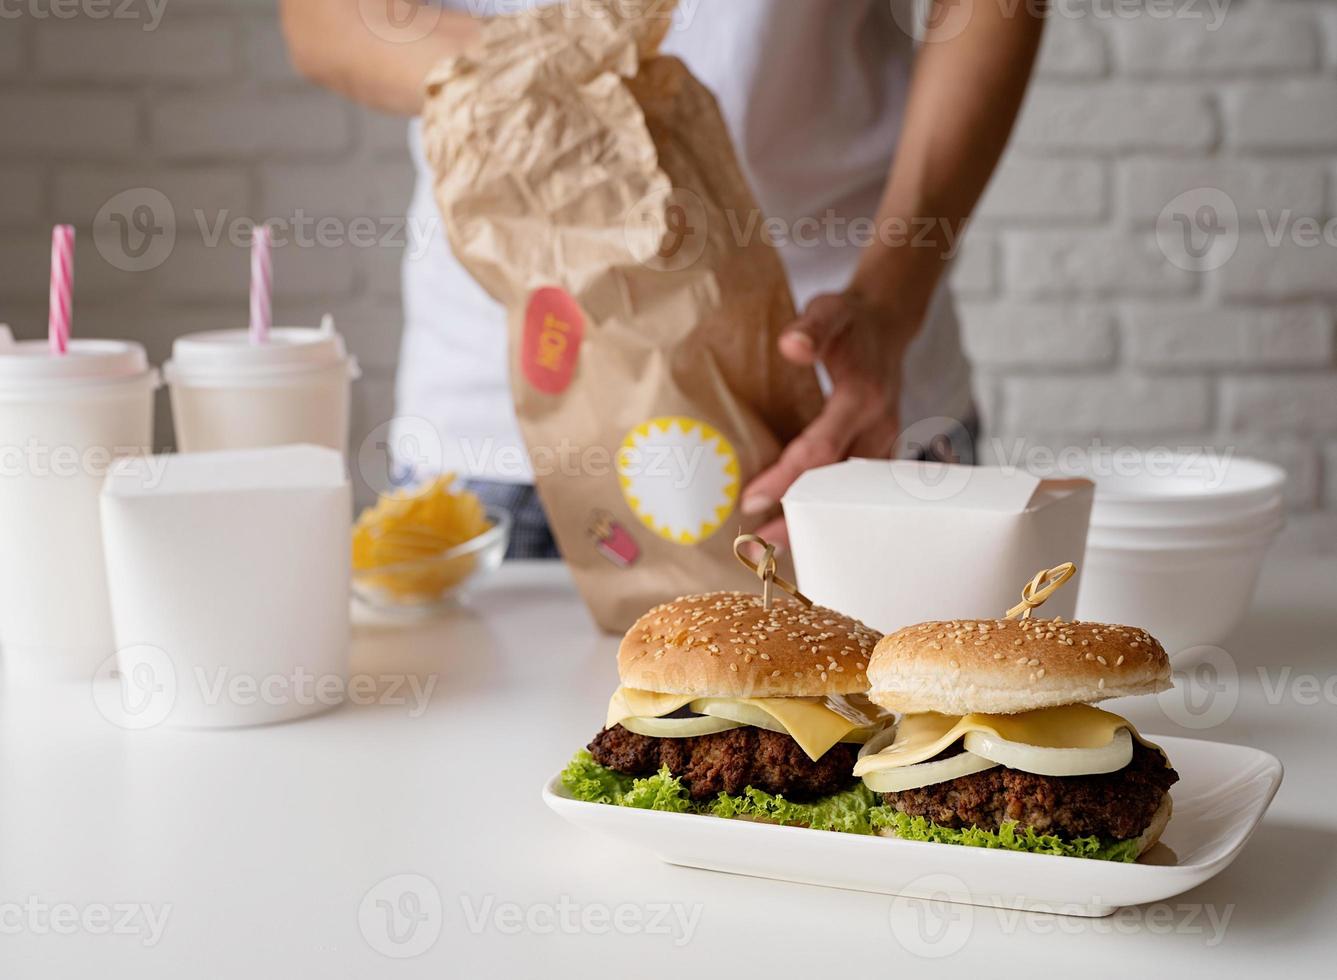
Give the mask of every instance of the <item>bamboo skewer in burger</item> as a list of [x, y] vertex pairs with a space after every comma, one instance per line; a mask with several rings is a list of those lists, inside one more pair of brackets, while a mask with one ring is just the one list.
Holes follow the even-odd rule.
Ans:
[[895, 815], [893, 835], [996, 846], [999, 838], [978, 836], [1002, 832], [1017, 849], [1030, 849], [1015, 836], [1053, 838], [1088, 841], [1088, 850], [1058, 851], [1133, 859], [1155, 844], [1172, 814], [1168, 788], [1179, 779], [1161, 749], [1143, 739], [1127, 719], [1091, 706], [1106, 698], [1159, 692], [1170, 687], [1170, 666], [1163, 646], [1143, 630], [1125, 626], [1031, 618], [1031, 612], [1076, 571], [1070, 563], [1038, 574], [1023, 591], [1023, 601], [1002, 619], [920, 623], [888, 635], [877, 644], [868, 667], [871, 701], [903, 715], [897, 726], [868, 741], [854, 770]]

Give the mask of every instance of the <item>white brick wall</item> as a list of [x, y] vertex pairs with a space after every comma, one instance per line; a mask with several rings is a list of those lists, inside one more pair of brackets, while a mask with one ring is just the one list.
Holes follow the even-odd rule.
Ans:
[[84, 93], [31, 89], [21, 81], [7, 84], [0, 94], [0, 128], [6, 155], [40, 161], [58, 156], [65, 159], [89, 159], [122, 158], [132, 155], [141, 145], [136, 101], [128, 95], [103, 94], [102, 85]]
[[[278, 322], [315, 324], [323, 312], [333, 312], [363, 366], [365, 379], [356, 400], [355, 445], [367, 430], [390, 417], [392, 380], [402, 316], [393, 280], [400, 247], [358, 247], [344, 240], [354, 220], [384, 229], [401, 217], [412, 185], [403, 121], [377, 118], [305, 83], [290, 70], [272, 0], [168, 0], [159, 23], [151, 25], [147, 2], [131, 0], [129, 19], [27, 17], [0, 19], [0, 307], [0, 321], [9, 321], [21, 336], [37, 336], [46, 328], [45, 277], [51, 223], [68, 220], [78, 226], [75, 307], [79, 334], [142, 338], [156, 362], [166, 359], [172, 339], [182, 332], [244, 325], [247, 313], [247, 250], [227, 238], [210, 246], [209, 232], [256, 218], [292, 222], [337, 219], [335, 243], [275, 248], [275, 317]], [[169, 259], [150, 271], [129, 272], [111, 265], [96, 249], [91, 231], [94, 214], [114, 195], [133, 188], [154, 188], [169, 200], [178, 236]], [[171, 444], [170, 414], [162, 397], [157, 415], [159, 443]]]
[[1005, 379], [1002, 431], [1014, 434], [1037, 432], [1082, 436], [1088, 434], [1116, 437], [1158, 435], [1200, 431], [1208, 424], [1211, 407], [1211, 388], [1207, 379], [1199, 375], [1181, 375], [1169, 380], [1137, 375], [1106, 374], [1081, 378], [1067, 371], [1063, 376], [1035, 377], [1016, 375]]
[[[1256, 299], [1281, 300], [1311, 297], [1337, 299], [1337, 233], [1327, 242], [1285, 236], [1278, 245], [1270, 242], [1263, 231], [1242, 233], [1236, 253], [1228, 263], [1212, 273], [1210, 278], [1224, 299]], [[1295, 228], [1310, 227], [1296, 223]]]
[[[1323, 467], [1325, 472], [1330, 474], [1337, 471], [1337, 440], [1328, 441], [1325, 449]], [[1337, 511], [1337, 481], [1328, 480], [1325, 485], [1325, 503], [1328, 508]]]
[[1102, 34], [1089, 20], [1073, 18], [1054, 18], [1047, 28], [1036, 69], [1039, 78], [1093, 78], [1105, 74], [1108, 68], [1108, 55]]
[[1319, 66], [1321, 54], [1319, 39], [1312, 16], [1298, 9], [1277, 9], [1272, 5], [1255, 5], [1252, 9], [1239, 5], [1217, 25], [1207, 18], [1168, 18], [1136, 17], [1113, 24], [1110, 36], [1116, 66], [1121, 73], [1146, 76], [1227, 77], [1308, 71]]
[[978, 368], [1016, 369], [1032, 372], [1063, 367], [1099, 367], [1113, 364], [1117, 353], [1115, 323], [1112, 312], [1103, 309], [1059, 304], [1047, 305], [1011, 305], [1005, 308], [999, 304], [963, 302], [960, 307], [964, 346], [971, 360]]
[[1333, 362], [1333, 316], [1319, 305], [1293, 305], [1277, 308], [1242, 308], [1218, 309], [1161, 304], [1125, 307], [1122, 315], [1128, 363], [1147, 372], [1173, 372], [1203, 368], [1237, 369], [1242, 366], [1301, 368]]
[[[1322, 235], [1337, 214], [1337, 6], [1330, 0], [1232, 0], [1220, 25], [1211, 24], [1206, 4], [1178, 5], [1182, 16], [1110, 16], [1111, 4], [1059, 5], [1077, 15], [1052, 24], [1021, 127], [965, 248], [968, 255], [980, 236], [998, 244], [994, 280], [972, 275], [969, 300], [962, 303], [966, 345], [977, 367], [977, 390], [988, 430], [1005, 445], [1022, 436], [1048, 447], [1124, 440], [1140, 446], [1213, 444], [1277, 462], [1290, 474], [1288, 544], [1309, 549], [1337, 549], [1337, 222]], [[1180, 234], [1174, 212], [1195, 219], [1202, 187], [1224, 190], [1237, 210], [1238, 247], [1221, 268], [1187, 271], [1168, 259], [1156, 230], [1163, 211], [1179, 194], [1190, 193], [1161, 223], [1162, 236]]]
[[1263, 432], [1281, 435], [1304, 435], [1337, 436], [1337, 372], [1328, 371], [1303, 376], [1279, 377], [1274, 375], [1226, 377], [1221, 380], [1221, 412], [1223, 425], [1231, 432]]
[[1015, 138], [1018, 145], [1036, 151], [1115, 153], [1143, 148], [1165, 150], [1204, 150], [1213, 143], [1217, 129], [1208, 96], [1187, 86], [1163, 86], [1096, 79], [1087, 84], [1057, 83], [1042, 79], [1036, 83], [1019, 122]]
[[[977, 366], [979, 402], [989, 431], [1003, 439], [1025, 436], [1053, 445], [1117, 439], [1140, 445], [1214, 443], [1277, 461], [1291, 474], [1289, 539], [1310, 548], [1337, 547], [1337, 241], [1323, 242], [1323, 224], [1337, 217], [1337, 0], [1232, 0], [1219, 24], [1206, 3], [1148, 7], [1073, 0], [1052, 18], [1019, 130], [952, 273], [961, 301], [965, 347]], [[45, 323], [45, 267], [49, 225], [60, 219], [80, 225], [76, 306], [80, 333], [141, 336], [160, 361], [179, 332], [240, 324], [245, 318], [245, 249], [206, 241], [207, 230], [239, 219], [370, 221], [378, 228], [402, 215], [411, 180], [402, 122], [358, 110], [297, 80], [288, 65], [271, 0], [171, 0], [152, 31], [142, 2], [130, 21], [7, 19], [0, 24], [0, 314], [30, 337]], [[355, 399], [356, 437], [390, 416], [400, 314], [397, 294], [400, 247], [361, 247], [345, 242], [276, 251], [276, 319], [310, 323], [327, 309], [337, 316], [367, 374]], [[102, 259], [88, 234], [94, 213], [114, 194], [137, 186], [159, 189], [172, 204], [178, 243], [166, 263], [146, 273], [125, 272]], [[1241, 239], [1224, 267], [1192, 272], [1167, 259], [1156, 225], [1168, 203], [1188, 191], [1186, 218], [1194, 219], [1200, 188], [1218, 188], [1235, 203]], [[160, 411], [160, 435], [170, 438], [166, 411]]]
[[252, 196], [250, 177], [242, 171], [212, 165], [174, 169], [157, 166], [137, 167], [132, 163], [106, 167], [71, 166], [57, 169], [49, 181], [55, 213], [68, 216], [95, 215], [106, 201], [127, 188], [150, 187], [168, 197], [178, 227], [184, 229], [198, 227], [196, 211], [211, 216], [224, 212], [240, 216], [250, 214]]
[[1227, 144], [1241, 149], [1259, 151], [1294, 150], [1317, 150], [1337, 148], [1337, 78], [1250, 82], [1224, 94], [1223, 103]]
[[18, 73], [25, 61], [24, 38], [18, 31], [0, 31], [0, 77], [7, 77]]
[[1324, 64], [1329, 68], [1337, 68], [1337, 7], [1327, 4], [1321, 6], [1318, 12], [1323, 30], [1325, 55]]
[[235, 71], [234, 27], [225, 20], [207, 19], [187, 23], [167, 17], [156, 30], [146, 31], [133, 21], [45, 21], [38, 25], [32, 44], [32, 64], [37, 76], [63, 82], [161, 81], [191, 83], [226, 80]]
[[6, 192], [0, 196], [0, 227], [20, 227], [31, 224], [40, 218], [43, 212], [43, 182], [39, 173], [14, 166], [0, 166], [0, 185]]
[[1181, 296], [1191, 293], [1194, 285], [1192, 275], [1167, 263], [1152, 233], [1081, 229], [1076, 231], [1019, 231], [1006, 234], [1004, 270], [1008, 286], [1020, 296]]
[[1260, 225], [1259, 210], [1277, 216], [1287, 209], [1297, 215], [1322, 215], [1325, 205], [1324, 194], [1327, 177], [1323, 158], [1293, 160], [1272, 158], [1256, 160], [1245, 160], [1222, 157], [1210, 159], [1168, 159], [1151, 156], [1137, 156], [1118, 162], [1116, 196], [1121, 212], [1129, 222], [1141, 226], [1154, 226], [1161, 209], [1177, 195], [1204, 186], [1222, 189], [1234, 200], [1243, 224], [1252, 228]]
[[1106, 168], [1102, 161], [1053, 159], [1049, 160], [1012, 160], [995, 172], [994, 179], [979, 206], [976, 219], [982, 224], [1013, 221], [1021, 224], [1031, 220], [1041, 222], [1088, 221], [1104, 217], [1107, 209]]

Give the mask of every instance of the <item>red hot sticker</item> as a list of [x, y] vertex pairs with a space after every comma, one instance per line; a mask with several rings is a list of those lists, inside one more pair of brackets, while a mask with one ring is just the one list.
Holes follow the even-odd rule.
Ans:
[[521, 356], [521, 366], [524, 376], [535, 389], [546, 394], [559, 394], [567, 388], [573, 378], [584, 329], [584, 317], [575, 300], [560, 288], [546, 287], [533, 292], [526, 311]]

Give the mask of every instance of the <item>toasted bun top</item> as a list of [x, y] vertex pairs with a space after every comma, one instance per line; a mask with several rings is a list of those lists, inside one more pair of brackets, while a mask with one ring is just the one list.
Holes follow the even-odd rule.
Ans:
[[1028, 620], [963, 620], [915, 624], [888, 635], [878, 643], [868, 669], [871, 700], [886, 708], [903, 713], [930, 711], [954, 715], [976, 712], [1007, 714], [1068, 704], [1089, 703], [1120, 696], [1153, 693], [1170, 688], [1170, 665], [1163, 646], [1142, 629], [1117, 625], [1032, 618]]
[[775, 595], [770, 611], [764, 610], [761, 596], [734, 591], [683, 597], [650, 610], [633, 625], [623, 639], [617, 656], [622, 685], [656, 692], [725, 697], [823, 696], [866, 692], [868, 660], [879, 634], [853, 619], [821, 606], [806, 607], [786, 594]]

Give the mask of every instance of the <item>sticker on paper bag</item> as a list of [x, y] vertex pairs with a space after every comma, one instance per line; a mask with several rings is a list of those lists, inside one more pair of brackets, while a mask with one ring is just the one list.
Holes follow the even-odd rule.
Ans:
[[592, 512], [588, 527], [589, 533], [594, 540], [596, 548], [601, 555], [616, 566], [624, 568], [633, 565], [639, 556], [639, 547], [629, 531], [607, 511], [599, 509]]
[[568, 387], [574, 375], [584, 328], [584, 316], [575, 301], [561, 289], [546, 287], [533, 292], [526, 311], [521, 353], [521, 366], [524, 376], [535, 389], [546, 394], [560, 394]]
[[739, 491], [739, 463], [734, 449], [727, 439], [708, 424], [692, 418], [676, 416], [652, 419], [628, 432], [617, 455], [618, 477], [628, 506], [647, 528], [666, 540], [685, 545], [695, 544], [710, 537], [732, 514]]

